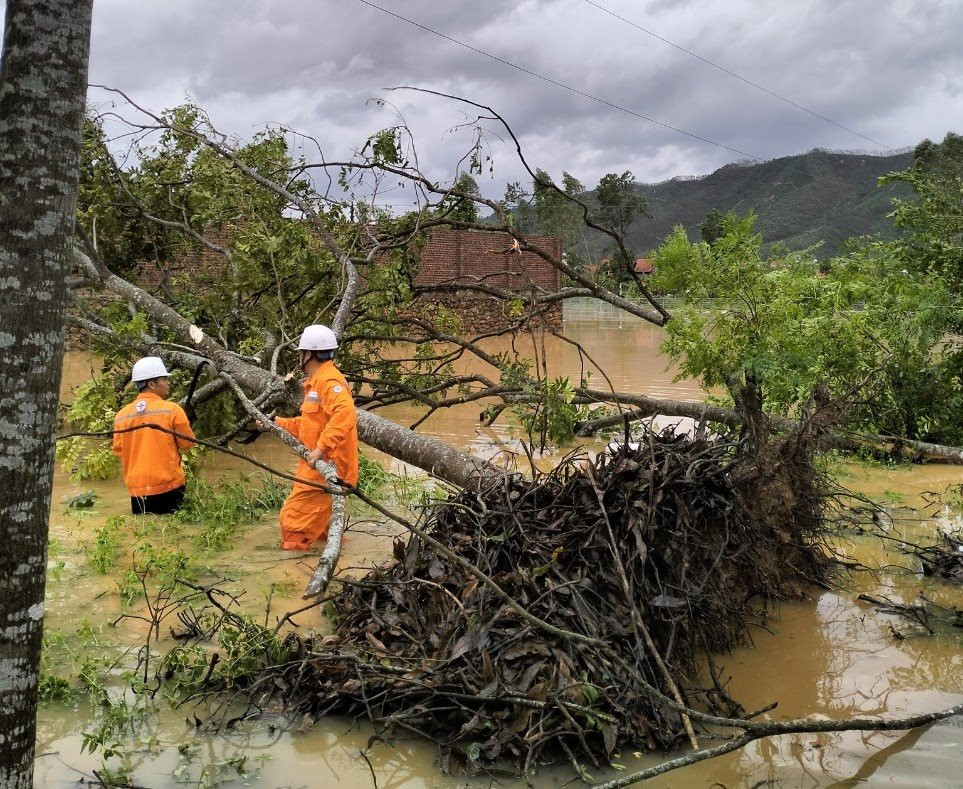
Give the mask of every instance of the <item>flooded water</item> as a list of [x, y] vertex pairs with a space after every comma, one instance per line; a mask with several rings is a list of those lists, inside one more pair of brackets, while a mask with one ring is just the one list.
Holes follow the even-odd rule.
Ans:
[[[941, 606], [963, 608], [963, 590], [932, 582], [917, 574], [913, 563], [872, 535], [855, 535], [839, 541], [839, 552], [875, 570], [848, 574], [841, 588], [818, 593], [812, 601], [779, 606], [768, 630], [757, 630], [751, 643], [720, 659], [732, 695], [752, 710], [779, 701], [770, 717], [780, 719], [817, 714], [837, 718], [858, 714], [897, 716], [943, 708], [963, 701], [963, 629], [934, 624], [934, 635], [856, 599], [862, 593], [906, 603], [916, 602], [921, 594]], [[370, 746], [367, 763], [361, 756], [372, 730], [338, 719], [324, 720], [304, 731], [277, 731], [261, 721], [228, 736], [198, 734], [184, 709], [164, 713], [139, 734], [144, 743], [133, 756], [133, 783], [142, 786], [372, 787], [412, 787], [490, 786], [489, 780], [444, 777], [436, 770], [434, 748], [414, 739]], [[774, 738], [650, 782], [657, 786], [731, 787], [742, 786], [963, 786], [963, 725], [958, 719], [913, 732], [823, 734]], [[103, 576], [92, 573], [83, 550], [107, 518], [128, 512], [129, 500], [120, 480], [73, 483], [59, 469], [55, 481], [46, 630], [73, 639], [73, 653], [82, 653], [90, 632], [117, 655], [143, 640], [144, 623], [129, 618], [115, 623], [121, 609], [117, 589], [122, 569]], [[637, 321], [591, 313], [566, 322], [566, 332], [608, 373], [614, 389], [684, 399], [698, 399], [702, 394], [695, 381], [677, 381], [658, 351], [662, 331]], [[231, 577], [248, 611], [268, 614], [268, 620], [301, 606], [299, 596], [314, 566], [308, 561], [285, 558], [277, 549], [276, 514], [244, 527], [229, 550], [197, 559], [210, 565], [211, 577]], [[847, 462], [833, 468], [843, 484], [885, 505], [892, 516], [891, 533], [914, 538], [933, 536], [938, 525], [923, 493], [963, 482], [963, 468], [942, 466], [890, 467]], [[100, 767], [100, 757], [82, 753], [82, 732], [94, 726], [90, 707], [46, 703], [40, 709], [36, 785], [71, 787]], [[506, 421], [484, 429], [477, 420], [483, 406], [475, 404], [432, 417], [419, 429], [483, 456], [514, 447], [515, 437]], [[352, 528], [339, 565], [355, 574], [387, 558], [397, 529], [354, 508]], [[547, 337], [545, 349], [550, 373], [577, 376], [593, 367], [575, 347]], [[189, 543], [190, 533], [165, 533], [174, 526], [153, 520], [141, 534], [125, 531], [121, 566], [139, 539]], [[206, 479], [232, 479], [251, 470], [243, 461], [219, 455], [205, 463]], [[258, 457], [273, 466], [293, 467], [291, 456], [281, 444], [262, 437], [253, 447]], [[65, 365], [64, 394], [91, 374], [92, 364], [83, 354], [72, 354]], [[92, 511], [67, 511], [64, 500], [92, 488], [99, 497]], [[541, 770], [533, 782], [537, 787], [563, 786], [572, 779], [567, 771]], [[626, 752], [620, 762], [630, 771], [662, 761], [660, 755], [635, 756]], [[409, 425], [420, 414], [415, 409], [397, 407], [380, 413]], [[315, 610], [298, 621], [304, 630], [325, 627]], [[603, 377], [594, 369], [591, 385], [604, 389]], [[91, 626], [86, 637], [77, 634], [83, 620]]]

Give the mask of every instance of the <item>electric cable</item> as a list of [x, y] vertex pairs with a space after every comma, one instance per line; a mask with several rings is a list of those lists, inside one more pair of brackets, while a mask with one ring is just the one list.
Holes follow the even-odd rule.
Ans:
[[653, 31], [591, 0], [583, 0], [589, 5], [599, 10], [696, 59], [728, 75], [770, 95], [796, 108], [885, 149], [890, 149], [887, 145], [838, 122], [741, 75], [660, 35]]
[[658, 120], [599, 96], [574, 87], [462, 41], [381, 6], [369, 0], [357, 0], [361, 3], [404, 22], [464, 48], [555, 86], [669, 130], [726, 150], [762, 164], [765, 160], [754, 155], [679, 127]]
[[[470, 51], [479, 54], [513, 69], [608, 107], [654, 124], [666, 129], [731, 152], [760, 164], [772, 161], [733, 147], [682, 128], [658, 120], [604, 98], [572, 86], [477, 47], [382, 6], [370, 0], [357, 0], [362, 4]], [[788, 168], [808, 176], [808, 171], [798, 164], [794, 164]], [[823, 119], [860, 136], [862, 135], [827, 118]], [[885, 145], [870, 138], [865, 138], [885, 149]], [[772, 94], [781, 99], [792, 102], [777, 94]], [[800, 109], [813, 112], [799, 104]], [[717, 68], [724, 68], [708, 61]], [[689, 53], [696, 57], [702, 58], [694, 53]], [[608, 11], [600, 6], [600, 10]], [[762, 86], [756, 86], [769, 91]]]

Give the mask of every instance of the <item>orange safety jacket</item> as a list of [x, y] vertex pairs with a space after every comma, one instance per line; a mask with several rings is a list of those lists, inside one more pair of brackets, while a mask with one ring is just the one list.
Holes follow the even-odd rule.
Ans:
[[[349, 387], [344, 377], [331, 360], [327, 360], [304, 382], [304, 396], [299, 417], [275, 419], [278, 425], [293, 435], [310, 450], [321, 449], [324, 460], [333, 463], [341, 480], [351, 485], [357, 485], [359, 468], [359, 453], [357, 429], [357, 413]], [[295, 476], [317, 482], [324, 482], [323, 476], [302, 459], [298, 465]]]
[[[152, 428], [143, 428], [138, 430], [114, 433], [112, 452], [122, 460], [125, 485], [132, 496], [149, 496], [165, 493], [185, 485], [185, 475], [181, 465], [181, 453], [193, 446], [193, 442]], [[194, 435], [184, 410], [176, 403], [162, 399], [155, 393], [146, 390], [139, 393], [133, 402], [122, 408], [115, 417], [114, 430], [120, 431], [146, 424], [153, 424], [193, 438]]]

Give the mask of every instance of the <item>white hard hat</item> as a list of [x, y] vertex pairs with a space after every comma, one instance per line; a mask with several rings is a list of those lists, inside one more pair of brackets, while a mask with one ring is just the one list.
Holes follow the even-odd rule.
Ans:
[[310, 325], [305, 328], [301, 336], [298, 350], [315, 350], [322, 351], [333, 350], [338, 347], [337, 339], [334, 333], [329, 327], [322, 325]]
[[133, 366], [131, 378], [133, 382], [140, 382], [162, 377], [167, 377], [169, 374], [165, 367], [161, 357], [151, 356], [139, 359]]

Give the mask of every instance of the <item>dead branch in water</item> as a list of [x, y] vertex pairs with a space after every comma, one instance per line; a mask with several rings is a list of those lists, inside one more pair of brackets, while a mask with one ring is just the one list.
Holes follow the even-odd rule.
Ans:
[[416, 524], [394, 516], [414, 533], [409, 543], [396, 543], [393, 563], [347, 583], [333, 596], [335, 633], [323, 638], [284, 637], [248, 624], [260, 652], [246, 673], [221, 675], [221, 663], [206, 667], [193, 699], [224, 694], [250, 703], [239, 719], [271, 708], [308, 722], [331, 713], [366, 718], [381, 737], [398, 728], [439, 744], [443, 770], [512, 768], [519, 775], [546, 761], [565, 761], [586, 781], [586, 765], [601, 768], [618, 748], [671, 749], [688, 740], [684, 719], [723, 742], [602, 785], [622, 786], [735, 750], [761, 737], [800, 732], [911, 728], [959, 713], [959, 708], [894, 720], [755, 720], [762, 712], [733, 718], [738, 706], [721, 688], [700, 689], [698, 663], [703, 654], [737, 644], [765, 615], [765, 601], [798, 596], [830, 570], [820, 546], [821, 530], [814, 482], [786, 488], [798, 475], [790, 441], [767, 449], [764, 460], [741, 458], [738, 443], [652, 435], [639, 447], [589, 461], [574, 456], [532, 482], [509, 474], [479, 492], [464, 492], [429, 507]]
[[[701, 422], [706, 421], [737, 429], [745, 422], [744, 416], [735, 409], [696, 401], [684, 401], [623, 392], [610, 392], [581, 388], [576, 391], [575, 402], [584, 404], [597, 403], [615, 403], [632, 408], [628, 411], [578, 422], [575, 426], [575, 435], [587, 437], [622, 425], [626, 420], [641, 421], [656, 416], [679, 417]], [[862, 451], [914, 460], [963, 465], [963, 447], [949, 446], [885, 435], [858, 434], [839, 431], [828, 434], [824, 440], [825, 447], [857, 452]], [[791, 431], [799, 428], [799, 421], [770, 414], [766, 416], [773, 428], [783, 431]]]
[[464, 492], [428, 508], [417, 525], [402, 521], [414, 534], [407, 544], [395, 544], [395, 562], [343, 587], [335, 600], [337, 630], [321, 641], [288, 637], [286, 659], [264, 667], [244, 680], [250, 688], [270, 688], [271, 698], [292, 715], [316, 717], [330, 712], [367, 717], [377, 726], [418, 732], [440, 744], [450, 767], [489, 768], [507, 762], [520, 774], [531, 765], [562, 758], [573, 764], [605, 764], [618, 747], [673, 748], [681, 741], [695, 742], [695, 726], [742, 726], [747, 722], [725, 716], [734, 706], [717, 707], [723, 690], [701, 691], [697, 677], [701, 655], [742, 642], [751, 623], [765, 620], [765, 601], [801, 596], [830, 570], [821, 548], [820, 498], [808, 498], [814, 485], [801, 485], [789, 443], [773, 451], [765, 467], [741, 457], [738, 445], [720, 439], [695, 441], [668, 435], [651, 435], [642, 447], [589, 461], [576, 456], [533, 480], [507, 474], [478, 492]]
[[622, 776], [614, 780], [593, 785], [593, 789], [618, 789], [708, 759], [714, 758], [739, 749], [758, 739], [788, 734], [853, 731], [896, 731], [907, 730], [929, 725], [937, 721], [963, 714], [963, 704], [940, 711], [892, 719], [870, 718], [854, 718], [835, 721], [808, 719], [799, 719], [787, 721], [768, 721], [747, 727], [744, 733], [719, 746], [689, 754], [640, 771]]

